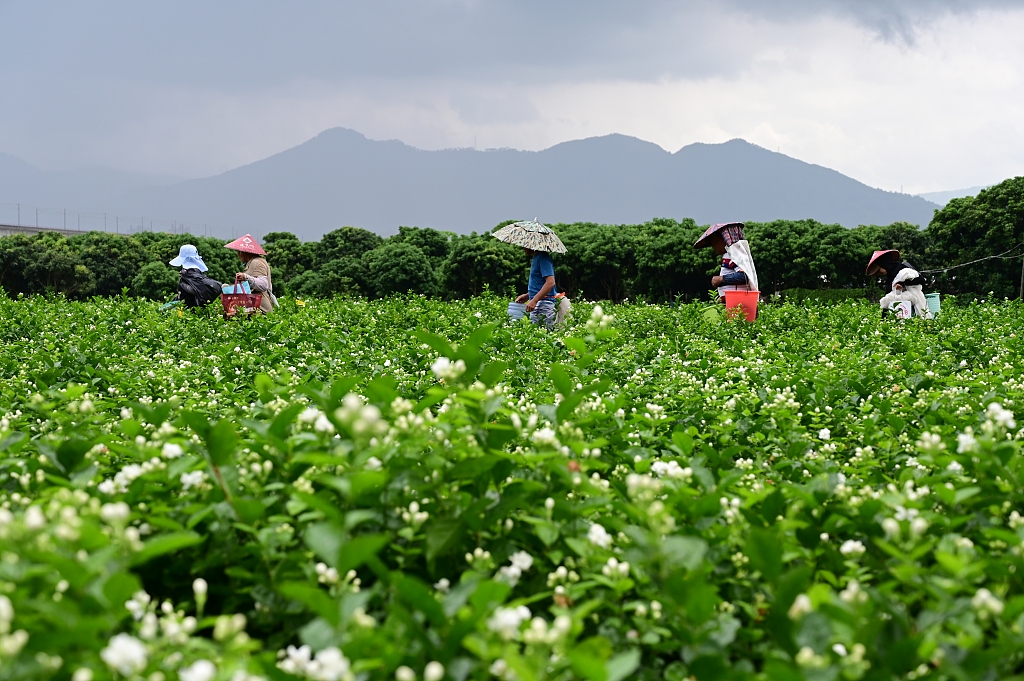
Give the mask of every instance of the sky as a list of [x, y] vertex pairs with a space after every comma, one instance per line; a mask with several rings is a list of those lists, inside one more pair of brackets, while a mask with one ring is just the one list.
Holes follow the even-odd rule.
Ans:
[[719, 143], [737, 137], [805, 161], [825, 165], [880, 189], [915, 193], [991, 184], [1024, 172], [1024, 2], [1017, 0], [742, 0], [692, 1], [630, 0], [410, 0], [266, 2], [259, 0], [94, 1], [83, 2], [0, 0], [0, 149], [46, 170], [100, 167], [186, 178], [213, 175], [272, 155], [336, 126], [355, 129], [374, 139], [397, 139], [425, 150], [456, 147], [542, 149], [566, 140], [615, 133], [637, 136], [673, 151], [693, 142]]

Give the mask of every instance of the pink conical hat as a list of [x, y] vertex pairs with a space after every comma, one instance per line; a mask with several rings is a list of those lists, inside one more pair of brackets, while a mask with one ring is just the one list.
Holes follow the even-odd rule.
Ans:
[[266, 253], [262, 247], [258, 243], [249, 233], [227, 244], [226, 248], [238, 251], [260, 255], [265, 255]]
[[900, 251], [893, 249], [888, 249], [886, 250], [877, 250], [873, 252], [866, 269], [866, 274], [870, 274], [873, 264], [888, 253], [894, 253], [897, 261], [900, 257]]

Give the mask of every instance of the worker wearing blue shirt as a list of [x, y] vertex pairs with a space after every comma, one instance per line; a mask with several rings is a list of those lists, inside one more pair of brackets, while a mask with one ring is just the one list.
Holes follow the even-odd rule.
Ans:
[[528, 293], [520, 295], [515, 301], [519, 303], [526, 303], [526, 309], [530, 314], [531, 321], [536, 324], [544, 323], [545, 327], [552, 328], [555, 322], [556, 313], [555, 304], [556, 290], [553, 261], [549, 253], [524, 248], [525, 253], [532, 258], [528, 286]]

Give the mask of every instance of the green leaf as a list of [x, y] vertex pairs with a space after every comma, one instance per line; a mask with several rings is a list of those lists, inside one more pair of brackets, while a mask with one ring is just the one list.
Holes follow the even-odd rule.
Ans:
[[241, 498], [236, 498], [232, 501], [232, 505], [238, 514], [241, 521], [247, 524], [251, 524], [263, 517], [265, 509], [263, 503], [252, 497], [245, 497]]
[[194, 532], [178, 532], [158, 536], [144, 543], [143, 549], [134, 555], [131, 562], [133, 566], [141, 565], [157, 557], [205, 542], [205, 537]]
[[436, 599], [430, 589], [422, 582], [414, 577], [400, 573], [396, 573], [394, 583], [401, 600], [411, 607], [423, 613], [434, 627], [444, 627], [447, 623], [447, 618], [440, 603]]
[[680, 536], [674, 535], [665, 538], [662, 543], [662, 553], [666, 565], [673, 569], [684, 568], [688, 570], [696, 570], [701, 564], [708, 548], [707, 543], [702, 539], [690, 536]]
[[73, 438], [65, 441], [59, 446], [56, 452], [57, 459], [64, 472], [68, 474], [72, 473], [82, 461], [85, 455], [92, 448], [92, 442], [78, 438]]
[[610, 676], [605, 664], [611, 656], [612, 648], [611, 644], [604, 636], [595, 636], [582, 641], [570, 649], [569, 654], [572, 671], [578, 676], [589, 681], [608, 681]]
[[377, 554], [389, 541], [388, 535], [380, 534], [368, 534], [358, 536], [346, 542], [341, 546], [340, 555], [336, 567], [342, 574], [361, 565]]
[[437, 557], [446, 553], [458, 544], [465, 530], [465, 523], [461, 519], [453, 518], [441, 518], [431, 521], [426, 530], [426, 558], [428, 562], [434, 561]]
[[641, 655], [639, 649], [632, 649], [628, 651], [612, 657], [606, 664], [606, 681], [623, 681], [637, 670], [640, 663]]
[[564, 398], [572, 395], [575, 391], [575, 386], [576, 382], [569, 370], [564, 365], [554, 364], [549, 371], [549, 376], [556, 389]]
[[456, 352], [447, 339], [436, 334], [421, 330], [417, 330], [413, 332], [414, 337], [422, 343], [427, 345], [440, 355], [452, 359]]
[[289, 582], [281, 585], [278, 589], [280, 593], [286, 597], [301, 603], [335, 627], [340, 623], [340, 613], [337, 603], [326, 593], [320, 589], [305, 583]]
[[782, 550], [778, 538], [766, 530], [752, 528], [746, 544], [746, 553], [750, 559], [751, 566], [761, 572], [764, 577], [770, 581], [775, 581], [781, 572], [782, 566]]
[[334, 523], [322, 522], [310, 526], [304, 534], [303, 538], [307, 546], [311, 549], [329, 566], [337, 568], [342, 546], [345, 542], [345, 532]]
[[687, 433], [681, 430], [675, 430], [672, 434], [673, 443], [679, 448], [684, 455], [688, 456], [692, 452], [693, 446], [693, 438]]
[[485, 364], [480, 372], [479, 379], [485, 386], [492, 387], [500, 382], [508, 368], [508, 363], [500, 360], [495, 360]]
[[233, 461], [237, 444], [237, 436], [234, 429], [234, 425], [227, 419], [222, 419], [208, 431], [206, 438], [207, 448], [213, 463], [217, 466], [227, 465]]

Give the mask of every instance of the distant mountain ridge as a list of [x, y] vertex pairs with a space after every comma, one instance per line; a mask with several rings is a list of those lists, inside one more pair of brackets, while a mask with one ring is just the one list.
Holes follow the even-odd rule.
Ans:
[[923, 193], [917, 195], [940, 206], [944, 206], [951, 200], [955, 198], [962, 198], [970, 196], [976, 196], [981, 191], [990, 187], [991, 185], [977, 186], [963, 189]]
[[308, 240], [341, 226], [352, 225], [391, 235], [401, 225], [428, 227], [464, 233], [488, 230], [504, 219], [536, 217], [547, 223], [586, 221], [615, 224], [643, 222], [655, 217], [693, 218], [699, 223], [809, 218], [849, 226], [906, 221], [926, 226], [937, 206], [922, 198], [871, 188], [838, 172], [772, 152], [739, 139], [720, 144], [691, 144], [672, 154], [649, 142], [618, 134], [565, 142], [541, 151], [455, 149], [435, 151], [420, 150], [398, 141], [374, 141], [351, 129], [333, 128], [298, 146], [216, 176], [151, 187], [130, 186], [109, 210], [232, 227], [238, 232], [290, 231]]

